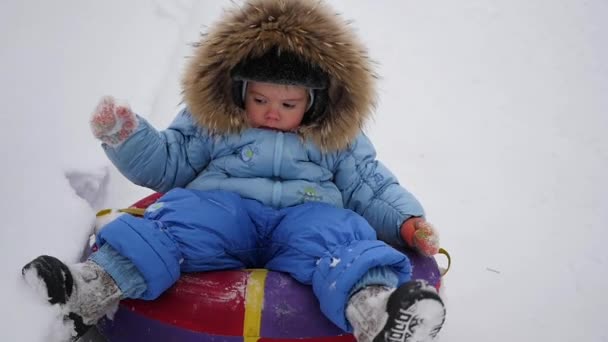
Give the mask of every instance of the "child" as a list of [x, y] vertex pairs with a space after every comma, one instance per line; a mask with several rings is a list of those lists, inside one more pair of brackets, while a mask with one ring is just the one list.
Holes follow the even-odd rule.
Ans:
[[182, 272], [261, 267], [291, 274], [296, 280], [312, 286], [325, 316], [346, 331], [353, 331], [358, 341], [426, 341], [434, 338], [444, 322], [445, 308], [434, 288], [422, 281], [411, 279], [411, 264], [406, 256], [388, 245], [410, 246], [429, 256], [437, 252], [438, 240], [435, 231], [425, 222], [420, 204], [375, 157], [374, 147], [361, 130], [374, 103], [374, 77], [366, 52], [344, 22], [319, 1], [252, 0], [225, 16], [202, 40], [187, 69], [183, 83], [186, 107], [165, 131], [158, 132], [148, 122], [108, 96], [101, 101], [92, 118], [92, 128], [112, 162], [133, 182], [166, 194], [146, 210], [143, 219], [123, 214], [108, 224], [98, 233], [99, 250], [85, 262], [69, 266], [51, 256], [40, 256], [24, 267], [23, 273], [28, 282], [45, 286], [50, 302], [62, 304], [77, 323], [92, 324], [114, 309], [121, 298], [154, 299], [176, 282]]

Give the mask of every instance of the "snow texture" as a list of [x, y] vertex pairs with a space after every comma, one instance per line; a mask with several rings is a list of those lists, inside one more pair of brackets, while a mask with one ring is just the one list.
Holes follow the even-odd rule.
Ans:
[[385, 309], [389, 298], [395, 289], [382, 286], [368, 286], [355, 294], [351, 297], [346, 308], [346, 315], [353, 328], [353, 333], [359, 342], [371, 342], [385, 325], [389, 315]]
[[[608, 20], [608, 2], [602, 0], [425, 2], [405, 0], [329, 0], [346, 19], [351, 19], [379, 66], [379, 100], [374, 121], [366, 128], [382, 160], [423, 203], [430, 219], [441, 235], [442, 246], [453, 256], [453, 266], [446, 278], [447, 321], [439, 337], [443, 341], [534, 341], [608, 341], [604, 320], [608, 299], [607, 255], [603, 243], [608, 240], [608, 96]], [[89, 129], [90, 114], [101, 97], [108, 94], [128, 101], [132, 109], [159, 128], [166, 127], [180, 108], [180, 79], [186, 58], [203, 27], [211, 24], [231, 1], [69, 1], [0, 1], [0, 56], [1, 92], [0, 156], [2, 156], [0, 262], [5, 273], [0, 282], [0, 341], [58, 341], [63, 331], [55, 308], [45, 304], [23, 284], [20, 267], [42, 253], [70, 262], [78, 262], [93, 228], [95, 211], [104, 207], [125, 207], [151, 192], [128, 183], [110, 164]]]
[[66, 312], [73, 312], [82, 317], [84, 323], [90, 325], [98, 321], [101, 317], [106, 316], [112, 319], [117, 309], [122, 294], [114, 281], [100, 266], [93, 262], [88, 261], [83, 263], [78, 263], [70, 266], [70, 270], [72, 274], [75, 283], [74, 290], [69, 298], [66, 308]]
[[[126, 214], [121, 212], [116, 208], [110, 208], [113, 210], [107, 214], [102, 215], [97, 217], [96, 218], [93, 229], [94, 232], [97, 233], [107, 224], [113, 221], [119, 217], [120, 216], [124, 215]], [[93, 240], [95, 236], [92, 234]]]
[[37, 294], [42, 300], [47, 301], [49, 300], [48, 292], [46, 284], [38, 274], [37, 270], [32, 267], [23, 272], [23, 278], [25, 282], [31, 288], [32, 292]]
[[333, 268], [337, 266], [340, 262], [341, 260], [340, 258], [332, 257], [332, 258], [331, 262], [329, 266]]

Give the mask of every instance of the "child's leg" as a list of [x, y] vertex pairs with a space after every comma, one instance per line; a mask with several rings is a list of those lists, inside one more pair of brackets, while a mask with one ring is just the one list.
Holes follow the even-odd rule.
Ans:
[[378, 284], [394, 287], [411, 279], [411, 267], [408, 257], [382, 242], [376, 239], [376, 234], [364, 218], [349, 210], [336, 208], [325, 204], [308, 203], [303, 205], [286, 209], [284, 217], [272, 233], [269, 254], [275, 256], [267, 263], [266, 268], [290, 273], [296, 280], [306, 284], [312, 284], [315, 293], [319, 300], [322, 312], [333, 322], [346, 331], [351, 331], [351, 327], [345, 316], [345, 307], [353, 288], [371, 268], [383, 268], [385, 277], [377, 277]]
[[[147, 287], [145, 292], [135, 297], [145, 299], [155, 299], [178, 279], [181, 272], [190, 272], [240, 268], [246, 267], [251, 251], [256, 251], [257, 237], [256, 229], [248, 215], [241, 197], [233, 193], [218, 191], [209, 192], [174, 189], [162, 197], [147, 209], [144, 218], [122, 216], [104, 227], [98, 236], [101, 245], [109, 244], [115, 250], [134, 264], [144, 279]], [[113, 274], [112, 260], [108, 261], [92, 256], [93, 260], [103, 266], [117, 281], [123, 291], [122, 283], [119, 279], [121, 274]]]
[[[352, 331], [351, 323], [359, 341], [389, 341], [393, 332], [398, 330], [396, 324], [402, 321], [401, 310], [411, 309], [423, 289], [424, 295], [434, 295], [433, 299], [438, 299], [432, 287], [422, 287], [422, 283], [411, 281], [411, 266], [406, 256], [380, 241], [376, 240], [375, 232], [363, 218], [353, 212], [320, 204], [308, 204], [286, 210], [286, 215], [273, 232], [270, 252], [275, 256], [266, 266], [271, 269], [287, 272], [303, 283], [312, 284], [315, 293], [319, 299], [322, 311], [337, 325], [347, 331]], [[432, 310], [428, 321], [443, 320], [443, 304], [439, 301], [439, 306]], [[430, 338], [433, 333], [420, 331], [418, 336], [404, 338], [404, 341], [425, 341], [421, 336], [425, 334]]]
[[26, 282], [51, 304], [58, 304], [63, 310], [65, 322], [72, 322], [76, 338], [83, 335], [91, 326], [106, 314], [112, 314], [116, 309], [122, 294], [115, 282], [100, 266], [91, 261], [68, 266], [55, 257], [43, 255], [24, 266], [22, 270], [23, 276]]
[[[124, 215], [109, 223], [99, 233], [98, 242], [102, 247], [84, 263], [68, 267], [53, 257], [41, 256], [23, 268], [26, 279], [41, 279], [51, 302], [69, 306], [70, 312], [81, 314], [86, 312], [85, 306], [101, 305], [102, 309], [96, 309], [94, 314], [82, 318], [87, 324], [96, 322], [120, 298], [134, 298], [155, 299], [178, 279], [181, 271], [185, 272], [244, 267], [247, 261], [247, 251], [255, 250], [257, 241], [255, 227], [249, 218], [239, 195], [225, 192], [205, 192], [177, 189], [169, 192], [147, 210], [143, 219]], [[99, 287], [103, 288], [104, 296], [96, 296], [93, 290], [99, 291]], [[89, 277], [84, 270], [94, 270], [95, 276]]]
[[47, 299], [50, 304], [59, 304], [64, 311], [65, 319], [73, 321], [76, 337], [83, 335], [88, 329], [92, 325], [105, 315], [113, 315], [121, 298], [137, 298], [145, 292], [147, 287], [144, 279], [139, 271], [131, 261], [120, 254], [108, 244], [104, 244], [84, 262], [67, 265], [55, 257], [44, 255], [38, 257], [23, 267], [22, 272], [26, 283], [38, 291], [43, 298]]

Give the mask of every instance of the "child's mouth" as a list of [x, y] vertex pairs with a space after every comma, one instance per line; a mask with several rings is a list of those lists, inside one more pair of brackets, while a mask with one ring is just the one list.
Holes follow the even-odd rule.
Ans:
[[275, 127], [265, 126], [258, 126], [257, 128], [261, 129], [265, 129], [279, 131], [283, 131], [280, 129]]

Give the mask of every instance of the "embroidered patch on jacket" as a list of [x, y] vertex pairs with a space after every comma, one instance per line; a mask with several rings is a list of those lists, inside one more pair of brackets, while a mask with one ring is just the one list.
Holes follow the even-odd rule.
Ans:
[[323, 197], [317, 194], [317, 190], [314, 187], [308, 186], [303, 189], [304, 190], [298, 191], [298, 194], [302, 196], [301, 198], [302, 202], [318, 201], [322, 201]]
[[256, 146], [248, 145], [241, 148], [239, 155], [242, 161], [248, 164], [252, 164], [255, 156], [258, 154], [259, 150]]
[[374, 181], [377, 183], [379, 183], [383, 181], [384, 180], [384, 176], [383, 175], [379, 173], [375, 173], [373, 176]]

